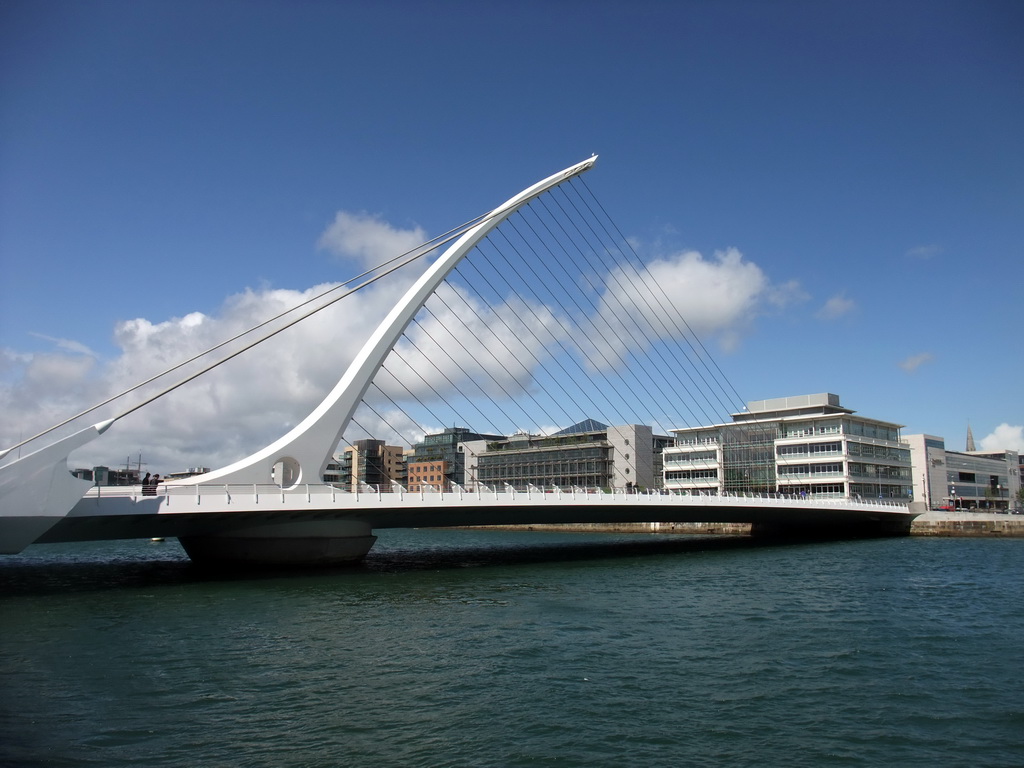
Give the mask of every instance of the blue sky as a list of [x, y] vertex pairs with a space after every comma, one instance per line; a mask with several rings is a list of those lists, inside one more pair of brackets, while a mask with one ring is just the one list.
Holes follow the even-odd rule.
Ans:
[[[1022, 448], [1024, 357], [1018, 352], [1024, 273], [1024, 5], [1016, 2], [306, 2], [8, 2], [0, 6], [0, 399], [5, 412], [4, 443], [73, 412], [90, 397], [141, 370], [137, 358], [170, 359], [189, 316], [226, 320], [248, 301], [259, 311], [355, 273], [357, 258], [324, 243], [339, 212], [366, 216], [401, 243], [413, 233], [435, 235], [498, 204], [540, 178], [598, 152], [601, 160], [586, 182], [645, 260], [695, 251], [708, 260], [733, 248], [791, 297], [779, 306], [763, 298], [710, 340], [718, 363], [745, 400], [830, 391], [860, 413], [947, 438], [948, 446], [962, 449], [968, 421], [978, 441], [999, 431], [989, 448]], [[208, 463], [222, 455], [192, 429], [164, 462]], [[313, 393], [304, 393], [258, 430], [273, 432], [301, 415]], [[108, 451], [157, 442], [141, 425]], [[341, 373], [319, 358], [324, 385]]]

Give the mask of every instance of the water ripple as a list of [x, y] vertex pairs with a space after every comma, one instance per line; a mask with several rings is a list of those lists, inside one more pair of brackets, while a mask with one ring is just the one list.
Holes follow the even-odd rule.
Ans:
[[0, 563], [0, 764], [14, 766], [604, 766], [849, 766], [1024, 765], [1024, 677], [1017, 656], [1023, 628], [1024, 547], [1008, 540], [905, 539], [784, 546], [665, 537], [571, 536], [464, 531], [387, 532], [365, 566], [341, 571], [211, 574], [193, 569], [174, 544], [151, 548], [137, 542], [53, 547]]

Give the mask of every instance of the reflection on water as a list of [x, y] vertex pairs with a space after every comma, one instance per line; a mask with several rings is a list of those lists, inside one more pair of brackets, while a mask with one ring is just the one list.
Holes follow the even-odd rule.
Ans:
[[427, 531], [378, 531], [380, 538], [363, 563], [331, 568], [242, 568], [216, 569], [194, 565], [174, 538], [160, 541], [139, 540], [30, 546], [22, 555], [0, 557], [0, 597], [38, 595], [134, 587], [172, 586], [192, 583], [271, 579], [305, 579], [315, 577], [355, 579], [370, 574], [537, 564], [638, 557], [753, 548], [760, 546], [781, 546], [779, 542], [766, 543], [744, 536], [705, 536], [634, 534], [576, 534], [467, 530]]

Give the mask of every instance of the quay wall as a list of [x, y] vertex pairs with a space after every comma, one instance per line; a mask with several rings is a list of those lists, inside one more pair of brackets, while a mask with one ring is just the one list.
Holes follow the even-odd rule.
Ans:
[[[1007, 514], [930, 511], [916, 517], [911, 526], [910, 536], [957, 537], [991, 537], [1024, 538], [1024, 516]], [[709, 535], [749, 535], [751, 530], [750, 523], [655, 523], [630, 523], [608, 524], [595, 523], [543, 525], [499, 526], [504, 529], [561, 532], [629, 533], [665, 533]]]
[[912, 536], [982, 537], [1024, 537], [1024, 516], [1006, 514], [936, 511], [929, 511], [915, 518], [911, 527]]

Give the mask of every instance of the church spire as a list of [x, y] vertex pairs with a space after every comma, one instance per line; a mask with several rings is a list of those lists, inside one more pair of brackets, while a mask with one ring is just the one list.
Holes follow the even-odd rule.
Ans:
[[966, 447], [966, 451], [969, 452], [976, 451], [975, 444], [971, 428], [968, 422], [967, 428]]

